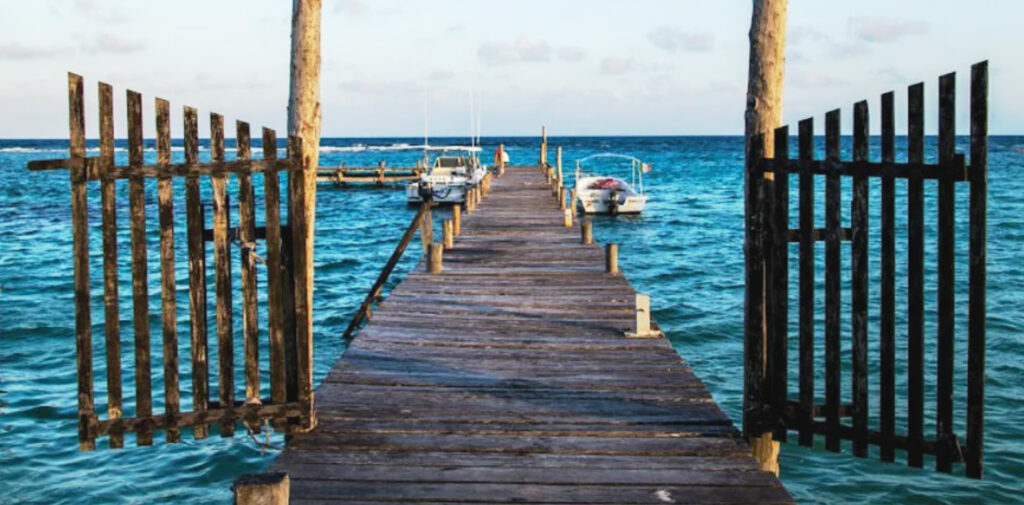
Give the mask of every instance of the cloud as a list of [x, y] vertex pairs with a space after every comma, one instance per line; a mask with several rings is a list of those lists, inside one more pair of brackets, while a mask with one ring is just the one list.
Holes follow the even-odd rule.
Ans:
[[99, 53], [118, 54], [127, 54], [137, 52], [142, 50], [147, 46], [140, 40], [127, 39], [108, 33], [104, 32], [98, 34], [91, 40], [80, 39], [81, 49], [88, 53], [101, 54]]
[[824, 72], [814, 68], [795, 68], [788, 74], [788, 80], [797, 88], [812, 89], [825, 88], [829, 88], [843, 85], [844, 83], [832, 77], [828, 72]]
[[429, 80], [439, 81], [440, 80], [447, 80], [451, 79], [455, 77], [455, 73], [451, 71], [443, 70], [434, 70], [428, 77]]
[[620, 75], [628, 73], [636, 69], [637, 63], [635, 59], [627, 57], [606, 57], [602, 60], [600, 69], [601, 73], [607, 75]]
[[676, 28], [664, 26], [649, 33], [648, 38], [655, 46], [668, 52], [689, 51], [709, 51], [714, 47], [715, 39], [714, 34], [708, 33], [684, 32]]
[[862, 42], [856, 42], [838, 41], [827, 33], [816, 28], [807, 26], [793, 26], [787, 33], [787, 59], [791, 63], [813, 62], [817, 60], [814, 56], [824, 57], [831, 60], [838, 59], [846, 59], [870, 53], [870, 48]]
[[478, 57], [483, 64], [490, 65], [498, 65], [521, 62], [545, 62], [550, 60], [552, 52], [551, 46], [545, 41], [534, 42], [524, 37], [520, 37], [513, 43], [496, 43], [492, 42], [483, 44], [478, 51]]
[[926, 22], [872, 17], [855, 17], [848, 20], [848, 28], [855, 37], [865, 42], [874, 43], [888, 43], [897, 41], [902, 38], [909, 36], [926, 34], [930, 28]]
[[466, 26], [462, 24], [456, 24], [449, 26], [446, 30], [447, 33], [452, 34], [462, 33], [466, 31]]
[[16, 43], [0, 45], [0, 59], [25, 60], [29, 60], [49, 58], [63, 55], [69, 52], [67, 48], [53, 47], [34, 47], [26, 46]]
[[365, 13], [369, 10], [369, 6], [362, 0], [336, 0], [334, 11], [335, 13], [346, 14], [357, 16]]
[[586, 59], [587, 55], [586, 51], [579, 47], [572, 46], [558, 47], [557, 54], [559, 59], [568, 62], [577, 62]]

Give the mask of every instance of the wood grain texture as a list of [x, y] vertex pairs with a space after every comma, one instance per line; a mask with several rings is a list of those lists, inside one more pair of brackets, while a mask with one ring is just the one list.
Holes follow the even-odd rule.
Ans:
[[[188, 251], [190, 338], [191, 351], [193, 411], [202, 411], [207, 408], [209, 399], [208, 342], [207, 323], [206, 249], [203, 234], [205, 227], [204, 210], [200, 200], [200, 185], [198, 176], [192, 175], [185, 178], [185, 196]], [[198, 161], [199, 150], [198, 131], [198, 117], [196, 109], [185, 106], [184, 111], [184, 154], [186, 163], [194, 163]], [[194, 439], [205, 439], [208, 435], [207, 425], [195, 425], [193, 429]]]
[[[799, 303], [799, 381], [800, 427], [799, 444], [808, 447], [813, 445], [814, 434], [813, 429], [814, 381], [815, 357], [814, 352], [815, 331], [814, 327], [815, 317], [814, 284], [815, 269], [814, 246], [814, 175], [802, 172], [799, 177]], [[805, 119], [799, 123], [799, 158], [800, 162], [812, 160], [814, 156], [814, 134], [813, 119]]]
[[[241, 271], [244, 368], [246, 399], [251, 401], [260, 399], [259, 346], [257, 285], [257, 275], [255, 255], [255, 194], [251, 174], [239, 174], [237, 180], [239, 211], [238, 236], [241, 242], [241, 250], [240, 267]], [[236, 121], [236, 130], [237, 160], [251, 160], [250, 124], [240, 121]]]
[[[837, 453], [840, 449], [839, 425], [840, 421], [839, 411], [841, 403], [841, 329], [841, 253], [839, 235], [842, 215], [841, 206], [841, 183], [839, 175], [830, 174], [826, 176], [825, 191], [825, 221], [826, 227], [825, 268], [825, 368], [826, 420], [828, 427], [826, 435], [826, 448]], [[840, 110], [832, 110], [826, 116], [826, 155], [830, 160], [840, 160]]]
[[[173, 422], [180, 410], [178, 346], [176, 296], [173, 190], [174, 184], [170, 176], [158, 179], [158, 195], [160, 238], [159, 254], [160, 258], [162, 340], [166, 416]], [[162, 99], [156, 99], [156, 116], [157, 136], [156, 141], [158, 164], [166, 164], [171, 162], [171, 139], [169, 102]], [[169, 427], [166, 432], [167, 442], [174, 443], [180, 441], [180, 431], [175, 427]]]
[[430, 276], [423, 260], [379, 307], [316, 392], [317, 426], [311, 433], [295, 433], [271, 470], [290, 474], [293, 503], [445, 503], [663, 503], [666, 496], [678, 503], [793, 503], [774, 475], [759, 471], [746, 443], [666, 339], [625, 339], [621, 333], [631, 325], [635, 292], [623, 275], [607, 275], [601, 246], [581, 244], [576, 229], [565, 229], [557, 202], [551, 200], [543, 174], [532, 167], [509, 167], [504, 177], [494, 179], [486, 203], [462, 222], [462, 235], [444, 255], [444, 272]]
[[[923, 179], [919, 178], [909, 178], [907, 184], [907, 216], [908, 222], [907, 243], [907, 340], [907, 400], [908, 466], [923, 467], [924, 376], [924, 213]], [[924, 85], [919, 83], [908, 88], [908, 161], [924, 161]]]
[[[867, 176], [854, 176], [853, 181], [853, 195], [851, 201], [851, 226], [852, 230], [851, 253], [851, 288], [852, 382], [851, 397], [854, 405], [853, 420], [855, 435], [852, 446], [854, 456], [867, 457], [868, 403], [868, 360], [867, 355], [868, 337], [868, 294], [869, 202], [870, 196]], [[855, 161], [867, 161], [869, 154], [869, 136], [868, 105], [865, 100], [854, 105], [854, 128], [853, 157]]]
[[971, 146], [970, 157], [971, 169], [970, 178], [969, 287], [968, 340], [967, 444], [966, 459], [968, 477], [981, 478], [983, 474], [985, 370], [986, 347], [987, 223], [988, 145], [988, 61], [972, 66], [971, 89]]
[[[135, 358], [136, 416], [143, 417], [152, 415], [151, 343], [150, 335], [147, 236], [146, 238], [145, 183], [143, 176], [137, 176], [129, 179], [129, 192], [132, 282], [133, 319]], [[144, 159], [144, 150], [141, 94], [128, 90], [127, 95], [128, 129], [128, 150], [129, 164], [133, 166], [141, 166]], [[137, 433], [137, 444], [141, 446], [152, 445], [153, 431], [145, 430]]]
[[[895, 292], [896, 251], [895, 246], [895, 180], [891, 176], [881, 180], [881, 251], [879, 366], [879, 422], [881, 437], [879, 456], [882, 461], [891, 462], [895, 460], [894, 448], [896, 405], [895, 374], [896, 363]], [[894, 93], [890, 92], [881, 96], [881, 155], [883, 163], [895, 162], [895, 126]]]
[[[123, 415], [123, 395], [121, 358], [118, 269], [116, 181], [106, 176], [106, 170], [114, 164], [115, 147], [113, 109], [113, 92], [110, 84], [100, 83], [98, 90], [100, 123], [101, 193], [104, 276], [104, 319], [105, 333], [108, 419], [120, 419]], [[123, 434], [111, 432], [109, 446], [114, 449], [124, 447]]]
[[[214, 256], [216, 303], [216, 316], [218, 371], [218, 390], [220, 403], [229, 407], [234, 404], [234, 363], [232, 286], [230, 244], [229, 240], [230, 212], [227, 194], [227, 177], [223, 175], [216, 175], [210, 177], [213, 203]], [[220, 114], [210, 114], [211, 127], [210, 154], [212, 161], [224, 161], [224, 120]], [[220, 427], [221, 437], [232, 437], [234, 432], [234, 422], [223, 422]]]

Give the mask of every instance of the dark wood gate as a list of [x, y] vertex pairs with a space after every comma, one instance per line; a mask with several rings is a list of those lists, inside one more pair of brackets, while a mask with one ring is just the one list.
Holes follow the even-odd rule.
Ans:
[[[156, 137], [156, 165], [145, 165], [142, 96], [127, 90], [128, 166], [116, 166], [112, 86], [99, 83], [99, 154], [87, 157], [83, 78], [69, 73], [70, 156], [66, 159], [30, 162], [30, 170], [70, 170], [78, 385], [78, 430], [81, 450], [93, 450], [97, 437], [110, 436], [110, 448], [123, 448], [125, 434], [134, 433], [138, 445], [152, 445], [154, 431], [165, 430], [167, 442], [179, 442], [182, 428], [191, 428], [195, 439], [207, 438], [209, 425], [216, 425], [222, 437], [232, 437], [239, 421], [254, 430], [267, 419], [279, 430], [309, 429], [314, 423], [311, 364], [312, 354], [311, 315], [306, 290], [313, 288], [307, 267], [312, 255], [291, 244], [307, 244], [304, 199], [312, 197], [292, 181], [303, 177], [301, 140], [289, 138], [289, 157], [278, 159], [275, 131], [264, 128], [262, 160], [252, 160], [249, 124], [239, 121], [236, 125], [237, 161], [225, 161], [224, 119], [219, 114], [210, 114], [209, 160], [201, 163], [197, 110], [184, 107], [184, 163], [172, 163], [170, 105], [166, 100], [155, 99]], [[90, 278], [89, 193], [97, 180], [101, 201], [105, 369], [107, 391], [105, 420], [97, 414], [95, 397]], [[131, 287], [134, 357], [134, 415], [124, 415], [121, 343], [117, 198], [119, 186], [128, 192], [129, 208]], [[146, 179], [156, 179], [159, 235], [160, 315], [162, 325], [164, 412], [154, 413], [151, 353]], [[189, 342], [191, 373], [185, 382], [192, 406], [182, 408], [176, 297], [174, 179], [184, 179], [190, 328]], [[207, 242], [213, 242], [216, 350], [216, 397], [211, 397], [208, 357]], [[234, 292], [231, 264], [233, 255], [240, 255], [242, 326], [240, 335], [233, 326]], [[269, 354], [269, 388], [260, 384], [260, 313], [265, 314]], [[244, 397], [237, 397], [235, 350], [236, 337], [243, 340]], [[252, 175], [263, 173], [263, 207], [265, 226], [256, 227], [257, 205]], [[266, 272], [266, 303], [259, 303], [257, 273]], [[288, 179], [286, 215], [282, 217], [280, 173]], [[201, 184], [209, 184], [212, 206], [201, 203]], [[237, 190], [234, 212], [228, 190], [232, 177]], [[206, 208], [212, 207], [212, 229], [206, 229]]]
[[[841, 160], [840, 111], [830, 111], [825, 118], [825, 160], [815, 159], [813, 118], [799, 122], [798, 157], [790, 159], [788, 126], [774, 131], [775, 157], [750, 164], [748, 195], [757, 209], [748, 225], [746, 253], [750, 295], [745, 314], [745, 365], [744, 432], [751, 437], [772, 430], [777, 440], [785, 440], [789, 431], [797, 431], [800, 445], [812, 446], [815, 434], [824, 435], [826, 450], [840, 452], [842, 439], [851, 441], [853, 455], [867, 458], [869, 444], [878, 446], [881, 461], [895, 461], [895, 450], [905, 450], [909, 466], [922, 467], [925, 454], [934, 455], [937, 471], [951, 472], [954, 463], [964, 462], [967, 476], [981, 478], [983, 467], [985, 337], [988, 65], [986, 61], [972, 66], [970, 98], [970, 164], [956, 148], [955, 73], [939, 78], [938, 149], [935, 163], [926, 163], [924, 84], [909, 87], [905, 162], [897, 162], [893, 92], [881, 95], [881, 161], [871, 161], [867, 101], [854, 104], [852, 160]], [[936, 187], [936, 344], [933, 350], [925, 347], [925, 188]], [[959, 260], [969, 271], [966, 381], [955, 381], [956, 268]], [[879, 307], [869, 309], [869, 206], [872, 200], [870, 179], [880, 179], [880, 238]], [[901, 301], [906, 311], [906, 355], [897, 357], [896, 223], [906, 227], [906, 290]], [[789, 373], [789, 257], [791, 245], [797, 250], [797, 374]], [[969, 252], [966, 264], [955, 255], [957, 185], [968, 186]], [[815, 329], [815, 242], [824, 242], [824, 339]], [[842, 351], [843, 244], [849, 244], [850, 352], [844, 359]], [[926, 352], [934, 351], [935, 411], [926, 417], [935, 424], [934, 437], [925, 436]], [[960, 438], [954, 428], [954, 398], [958, 396], [966, 397], [966, 437]], [[814, 185], [824, 177], [824, 228], [816, 223]], [[815, 389], [816, 351], [824, 348], [824, 403]], [[797, 179], [797, 228], [790, 229], [790, 177]], [[869, 348], [869, 311], [878, 310], [878, 348]], [[905, 360], [906, 398], [897, 399], [897, 359]], [[849, 226], [843, 225], [843, 179], [851, 179]], [[904, 186], [906, 209], [896, 209], [897, 185]], [[897, 427], [897, 407], [906, 408], [906, 426]], [[869, 414], [869, 394], [877, 393], [877, 414]], [[876, 352], [878, 367], [869, 367], [869, 352]], [[954, 385], [966, 384], [966, 394], [955, 395]], [[842, 393], [845, 379], [850, 387], [846, 402]], [[798, 378], [796, 388], [790, 388], [790, 376]], [[877, 377], [877, 387], [868, 378]]]

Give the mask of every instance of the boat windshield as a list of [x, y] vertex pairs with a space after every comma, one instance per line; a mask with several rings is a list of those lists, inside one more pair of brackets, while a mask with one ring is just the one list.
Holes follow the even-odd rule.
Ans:
[[467, 166], [462, 157], [438, 157], [434, 167], [445, 168], [454, 168]]

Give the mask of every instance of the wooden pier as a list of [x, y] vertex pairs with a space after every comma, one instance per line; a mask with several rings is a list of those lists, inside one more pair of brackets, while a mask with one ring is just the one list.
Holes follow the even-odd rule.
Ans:
[[294, 433], [270, 471], [289, 475], [292, 503], [792, 503], [791, 497], [771, 473], [760, 471], [748, 445], [666, 338], [626, 338], [623, 333], [635, 327], [636, 293], [622, 274], [608, 273], [604, 248], [584, 242], [566, 207], [555, 199], [544, 173], [536, 167], [510, 167], [504, 177], [494, 179], [489, 193], [472, 214], [464, 216], [452, 248], [443, 252], [442, 274], [430, 274], [425, 260], [382, 303], [316, 392], [316, 428], [307, 433]]

